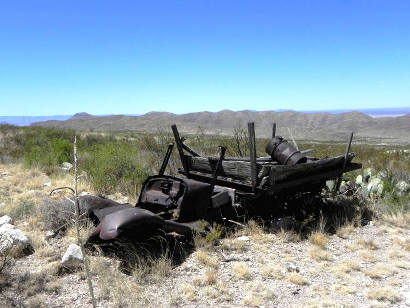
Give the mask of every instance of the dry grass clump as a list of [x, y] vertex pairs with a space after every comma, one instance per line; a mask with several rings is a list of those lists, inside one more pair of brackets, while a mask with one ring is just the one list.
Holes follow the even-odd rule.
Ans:
[[234, 264], [232, 268], [236, 278], [239, 279], [250, 279], [251, 275], [249, 267], [243, 262], [239, 262], [239, 263]]
[[209, 269], [205, 272], [204, 283], [210, 285], [211, 285], [216, 283], [218, 275], [218, 272], [214, 269]]
[[408, 270], [410, 269], [410, 262], [405, 261], [401, 260], [394, 263], [394, 265], [395, 267]]
[[392, 288], [386, 287], [375, 287], [368, 291], [367, 296], [370, 299], [374, 299], [380, 301], [387, 301], [391, 303], [396, 303], [400, 301], [401, 299], [396, 290]]
[[336, 230], [336, 235], [340, 237], [340, 238], [347, 239], [349, 236], [354, 230], [354, 226], [352, 224], [348, 224], [343, 226], [342, 226]]
[[246, 285], [246, 290], [248, 290], [248, 292], [245, 296], [243, 303], [244, 304], [248, 306], [260, 306], [266, 303], [266, 301], [271, 300], [274, 296], [274, 292], [269, 288], [263, 284], [259, 282], [251, 282]]
[[145, 298], [141, 291], [141, 287], [135, 282], [130, 279], [127, 279], [127, 276], [118, 270], [115, 265], [118, 261], [109, 259], [104, 257], [92, 257], [90, 261], [90, 267], [96, 282], [95, 283], [97, 291], [97, 297], [101, 300], [109, 300], [113, 302], [116, 307], [134, 307], [143, 303], [148, 303], [147, 298]]
[[197, 297], [196, 291], [194, 287], [192, 285], [186, 284], [182, 284], [179, 290], [179, 292], [185, 300], [191, 301], [196, 301]]
[[248, 250], [249, 246], [249, 245], [246, 241], [242, 241], [235, 239], [225, 239], [222, 241], [221, 248], [222, 250], [233, 251], [244, 252]]
[[326, 244], [328, 243], [328, 239], [323, 233], [316, 231], [309, 236], [309, 241], [313, 244], [324, 249], [325, 247], [326, 249]]
[[356, 269], [356, 271], [360, 270], [360, 264], [355, 261], [351, 260], [347, 260], [334, 267], [334, 271], [340, 273], [349, 273]]
[[410, 212], [407, 212], [399, 211], [395, 213], [384, 214], [381, 218], [382, 221], [387, 223], [390, 225], [401, 228], [407, 228], [410, 224]]
[[133, 269], [132, 274], [136, 281], [156, 282], [160, 281], [166, 277], [169, 276], [172, 270], [172, 262], [166, 253], [158, 258], [154, 257], [148, 257], [144, 258], [137, 255], [132, 256], [136, 262]]
[[379, 248], [376, 242], [372, 239], [361, 239], [357, 241], [357, 244], [361, 246], [362, 248], [372, 250], [377, 250]]
[[203, 250], [199, 250], [196, 252], [196, 256], [198, 261], [206, 266], [213, 268], [218, 268], [218, 263], [216, 259], [212, 257], [209, 253]]
[[369, 263], [373, 263], [377, 261], [377, 258], [373, 252], [364, 250], [366, 251], [361, 251], [360, 254], [359, 254], [363, 261], [365, 261]]
[[273, 238], [271, 234], [265, 233], [262, 226], [255, 221], [254, 220], [250, 220], [245, 226], [237, 235], [244, 235], [248, 236], [252, 238], [252, 242], [256, 244], [266, 244], [272, 242]]
[[315, 246], [309, 250], [309, 255], [310, 253], [311, 257], [318, 261], [331, 261], [333, 258], [331, 254], [327, 251], [319, 247]]
[[280, 280], [284, 278], [285, 276], [282, 271], [280, 267], [277, 265], [271, 264], [267, 264], [269, 265], [265, 265], [262, 269], [262, 276], [268, 278], [272, 278]]
[[390, 276], [394, 271], [384, 264], [378, 263], [372, 269], [368, 270], [363, 270], [362, 272], [367, 276], [374, 279], [380, 279], [384, 277]]
[[307, 279], [304, 277], [299, 273], [295, 272], [292, 272], [288, 274], [288, 280], [293, 283], [297, 285], [307, 285], [308, 283]]
[[285, 243], [294, 243], [299, 242], [302, 240], [301, 235], [301, 233], [296, 232], [292, 230], [288, 231], [281, 229], [281, 231], [277, 234], [280, 239]]
[[394, 243], [400, 247], [407, 251], [410, 251], [410, 238], [398, 237], [394, 237], [393, 240]]

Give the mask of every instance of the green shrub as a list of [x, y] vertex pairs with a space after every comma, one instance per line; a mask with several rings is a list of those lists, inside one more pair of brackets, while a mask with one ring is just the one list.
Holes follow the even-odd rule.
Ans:
[[89, 180], [97, 192], [104, 193], [109, 193], [118, 190], [124, 193], [130, 194], [134, 194], [147, 176], [151, 174], [151, 168], [140, 156], [137, 149], [134, 144], [119, 141], [115, 141], [104, 144], [96, 144], [88, 149], [80, 161], [80, 168], [86, 172]]

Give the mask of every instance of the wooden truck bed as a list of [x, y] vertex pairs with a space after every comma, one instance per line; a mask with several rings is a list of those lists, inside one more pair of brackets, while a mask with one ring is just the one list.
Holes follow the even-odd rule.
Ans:
[[[246, 192], [262, 192], [260, 191], [275, 193], [294, 187], [302, 187], [308, 184], [323, 183], [327, 180], [339, 178], [343, 173], [362, 168], [361, 164], [350, 162], [356, 155], [353, 153], [349, 153], [351, 139], [345, 153], [346, 154], [331, 158], [319, 159], [310, 157], [306, 163], [291, 165], [281, 165], [271, 159], [270, 157], [256, 158], [256, 152], [254, 148], [255, 140], [253, 129], [253, 122], [248, 126], [251, 146], [250, 152], [252, 156], [248, 159], [234, 158], [203, 157], [182, 143], [176, 126], [174, 124], [172, 127], [183, 167], [180, 172], [189, 178], [205, 182], [237, 189]], [[189, 155], [185, 154], [184, 150], [190, 153]]]

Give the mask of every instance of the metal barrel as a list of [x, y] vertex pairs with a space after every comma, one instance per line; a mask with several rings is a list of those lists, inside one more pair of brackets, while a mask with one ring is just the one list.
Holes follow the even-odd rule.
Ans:
[[266, 147], [266, 151], [272, 158], [278, 162], [283, 165], [293, 165], [303, 163], [305, 163], [307, 160], [306, 156], [305, 156], [285, 139], [280, 136], [276, 136], [270, 140]]

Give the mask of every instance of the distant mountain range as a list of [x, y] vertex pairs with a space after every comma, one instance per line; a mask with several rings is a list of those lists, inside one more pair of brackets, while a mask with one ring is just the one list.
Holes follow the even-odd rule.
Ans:
[[[27, 126], [33, 123], [51, 120], [63, 121], [71, 118], [73, 115], [62, 115], [40, 116], [0, 116], [0, 124], [8, 124], [20, 126]], [[380, 108], [360, 109], [356, 110], [372, 117], [393, 117], [405, 115], [410, 113], [410, 107], [401, 107], [399, 108]], [[323, 112], [327, 113], [336, 114], [345, 113], [353, 110], [349, 110], [339, 109], [337, 110], [304, 110], [299, 112], [308, 113], [314, 113]], [[296, 110], [284, 109], [280, 109], [278, 110], [271, 110], [277, 112], [292, 111]], [[141, 114], [125, 114], [131, 116], [138, 116]], [[249, 110], [253, 112], [255, 110]]]
[[163, 129], [169, 129], [171, 124], [177, 124], [181, 132], [194, 134], [200, 131], [211, 134], [231, 135], [236, 127], [246, 127], [246, 123], [251, 121], [255, 122], [256, 137], [270, 137], [273, 122], [277, 123], [277, 133], [286, 137], [292, 134], [294, 138], [300, 140], [345, 141], [350, 131], [354, 131], [357, 140], [387, 143], [410, 143], [410, 114], [393, 117], [373, 117], [358, 111], [340, 113], [318, 112], [313, 113], [290, 111], [237, 111], [223, 110], [219, 112], [201, 112], [178, 115], [166, 112], [152, 112], [139, 116], [116, 115], [106, 116], [93, 116], [86, 113], [79, 113], [68, 119], [61, 121], [51, 120], [34, 123], [34, 126], [66, 128], [81, 130], [110, 131], [130, 131], [153, 132]]

